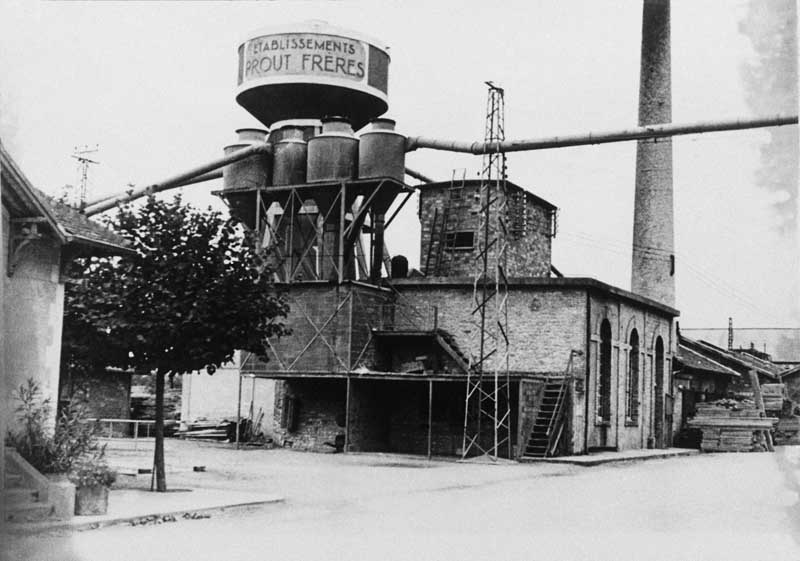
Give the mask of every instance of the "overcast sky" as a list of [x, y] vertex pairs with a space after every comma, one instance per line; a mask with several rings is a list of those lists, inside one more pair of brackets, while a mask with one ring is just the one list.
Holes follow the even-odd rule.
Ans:
[[[77, 167], [70, 156], [75, 146], [99, 144], [98, 164], [90, 169], [90, 198], [155, 181], [216, 157], [235, 139], [234, 129], [259, 124], [234, 102], [238, 40], [251, 30], [268, 25], [318, 19], [380, 37], [391, 49], [389, 112], [404, 134], [470, 140], [482, 137], [487, 79], [506, 88], [506, 137], [513, 138], [596, 131], [635, 126], [637, 114], [641, 3], [633, 0], [493, 2], [286, 2], [17, 2], [3, 0], [0, 27], [0, 134], [9, 151], [35, 185], [53, 194], [78, 181]], [[761, 149], [770, 139], [768, 131], [756, 130], [681, 137], [674, 140], [677, 277], [677, 301], [683, 327], [725, 327], [730, 315], [738, 326], [800, 326], [798, 240], [775, 205], [796, 204], [797, 183], [769, 191], [760, 186]], [[554, 241], [553, 263], [568, 276], [590, 276], [629, 290], [635, 143], [620, 144], [511, 154], [508, 162], [509, 178], [560, 207], [558, 235]], [[739, 30], [744, 21], [752, 19], [747, 0], [672, 0], [673, 122], [748, 117], [765, 110], [747, 103], [742, 67], [758, 61], [751, 39]], [[454, 168], [464, 168], [474, 178], [481, 162], [476, 157], [421, 150], [408, 154], [407, 165], [438, 179], [449, 179]], [[417, 205], [410, 205], [388, 234], [390, 252], [406, 254], [414, 265], [419, 261]], [[186, 197], [203, 205], [220, 205], [209, 193], [218, 182], [186, 188]], [[798, 111], [795, 91], [790, 112]], [[784, 104], [769, 113], [788, 112]]]

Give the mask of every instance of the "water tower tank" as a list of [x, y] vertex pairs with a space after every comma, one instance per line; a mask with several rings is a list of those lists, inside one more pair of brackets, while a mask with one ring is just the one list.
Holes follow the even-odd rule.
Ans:
[[289, 119], [319, 119], [332, 115], [346, 116], [356, 130], [388, 110], [388, 69], [390, 58], [386, 47], [377, 41], [358, 33], [331, 26], [323, 22], [305, 22], [299, 24], [266, 28], [250, 34], [239, 46], [238, 84], [236, 98], [238, 103], [265, 125], [270, 126], [277, 121]]

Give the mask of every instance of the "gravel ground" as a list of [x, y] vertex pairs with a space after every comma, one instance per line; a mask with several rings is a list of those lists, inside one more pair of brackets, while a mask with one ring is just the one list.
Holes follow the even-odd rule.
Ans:
[[[65, 535], [13, 536], [5, 548], [8, 559], [43, 560], [145, 560], [354, 559], [476, 559], [619, 560], [676, 559], [687, 560], [800, 560], [800, 448], [779, 448], [775, 454], [733, 454], [707, 455], [587, 468], [560, 465], [470, 464], [377, 454], [320, 455], [278, 450], [234, 450], [216, 445], [170, 441], [168, 485], [174, 486], [278, 492], [288, 499], [283, 504], [216, 514], [205, 520], [186, 520], [153, 526], [115, 527]], [[114, 464], [144, 467], [151, 461], [146, 453], [112, 452]], [[124, 485], [150, 484], [147, 476], [140, 476]], [[193, 465], [205, 465], [206, 472], [191, 472]]]

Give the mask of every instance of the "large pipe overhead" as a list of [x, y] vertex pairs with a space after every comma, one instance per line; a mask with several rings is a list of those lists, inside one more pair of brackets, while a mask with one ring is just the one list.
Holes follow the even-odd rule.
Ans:
[[271, 145], [265, 142], [253, 145], [177, 175], [158, 183], [122, 194], [112, 199], [94, 205], [84, 213], [88, 216], [92, 216], [113, 208], [118, 204], [128, 202], [150, 194], [157, 193], [191, 183], [200, 176], [223, 167], [227, 165], [257, 154], [271, 151]]
[[[213, 171], [177, 184], [173, 187], [177, 188], [191, 185], [214, 180], [221, 179], [223, 175], [222, 171], [216, 170], [218, 171]], [[84, 210], [86, 210], [108, 200], [115, 199], [123, 195], [120, 193], [114, 193], [116, 194], [106, 195], [89, 202], [85, 205]]]
[[676, 124], [670, 123], [649, 125], [613, 131], [517, 140], [508, 140], [495, 143], [458, 141], [420, 137], [408, 137], [405, 150], [410, 151], [423, 148], [480, 155], [491, 151], [510, 152], [527, 151], [628, 141], [660, 138], [683, 135], [789, 125], [798, 124], [798, 115], [775, 115], [777, 116], [725, 121], [704, 121], [692, 123]]
[[[725, 121], [707, 121], [684, 124], [661, 124], [604, 132], [521, 140], [510, 140], [497, 143], [467, 142], [419, 137], [408, 137], [406, 144], [407, 151], [425, 148], [479, 155], [497, 149], [504, 152], [527, 151], [668, 137], [680, 135], [791, 125], [798, 124], [798, 115], [778, 115], [771, 117]], [[105, 197], [89, 203], [84, 213], [88, 216], [92, 216], [110, 209], [121, 203], [128, 202], [147, 195], [220, 177], [216, 174], [208, 173], [250, 156], [271, 150], [271, 144], [259, 143], [178, 175], [156, 184], [112, 197]], [[406, 174], [429, 184], [435, 180], [407, 167]]]

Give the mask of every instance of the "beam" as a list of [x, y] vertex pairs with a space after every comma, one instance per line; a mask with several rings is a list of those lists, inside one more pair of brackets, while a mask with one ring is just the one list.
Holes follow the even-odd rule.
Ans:
[[512, 152], [537, 150], [660, 138], [682, 135], [790, 125], [798, 123], [798, 115], [775, 115], [777, 116], [725, 121], [708, 121], [680, 124], [656, 124], [612, 131], [516, 140], [508, 140], [496, 142], [470, 142], [419, 137], [408, 137], [405, 150], [410, 151], [423, 148], [480, 155], [490, 152]]

